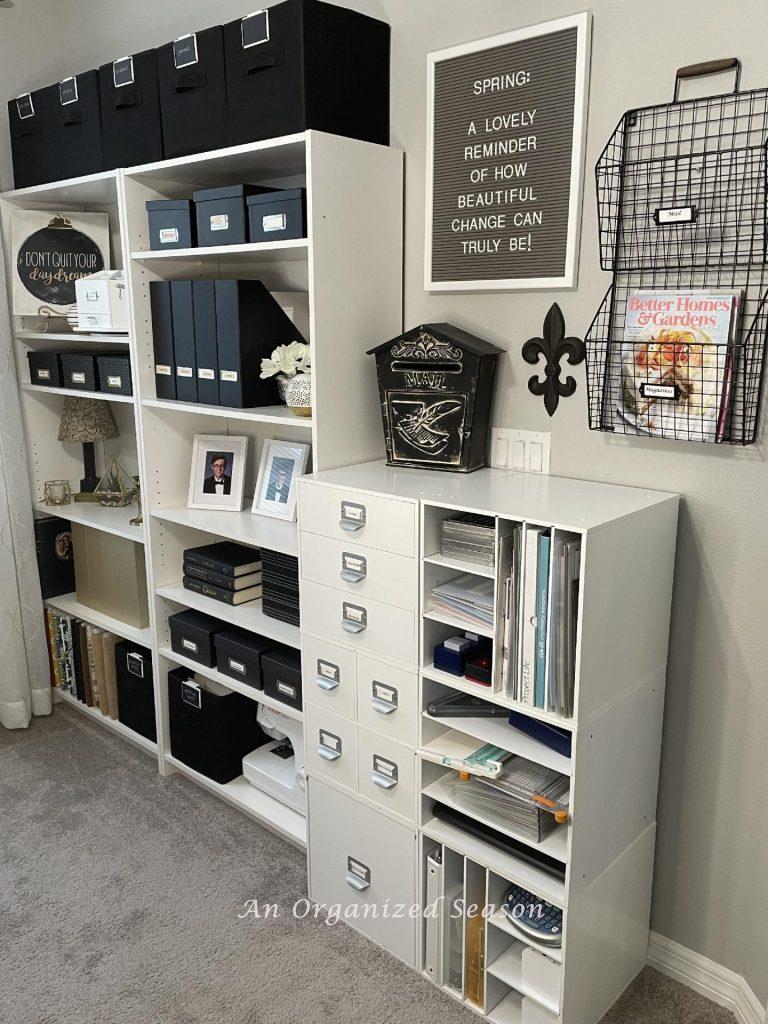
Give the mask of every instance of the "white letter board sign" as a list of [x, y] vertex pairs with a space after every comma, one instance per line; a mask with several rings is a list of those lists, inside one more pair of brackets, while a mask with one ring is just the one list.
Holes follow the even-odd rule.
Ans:
[[428, 54], [425, 289], [429, 291], [474, 291], [572, 287], [576, 285], [589, 67], [590, 13], [578, 14]]

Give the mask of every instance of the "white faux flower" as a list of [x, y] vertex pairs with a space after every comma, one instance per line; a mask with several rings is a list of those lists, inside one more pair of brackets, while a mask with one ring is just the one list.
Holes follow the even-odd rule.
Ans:
[[282, 374], [291, 377], [301, 372], [310, 372], [310, 352], [309, 345], [302, 342], [294, 341], [287, 345], [278, 346], [272, 353], [270, 358], [262, 358], [261, 369], [261, 378], [265, 379], [276, 374]]

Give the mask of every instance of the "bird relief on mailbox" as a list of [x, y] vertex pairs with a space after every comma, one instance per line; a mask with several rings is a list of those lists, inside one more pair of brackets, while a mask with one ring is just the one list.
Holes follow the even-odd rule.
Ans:
[[496, 366], [501, 349], [448, 323], [419, 325], [368, 351], [375, 355], [388, 463], [392, 465], [469, 472], [484, 466]]

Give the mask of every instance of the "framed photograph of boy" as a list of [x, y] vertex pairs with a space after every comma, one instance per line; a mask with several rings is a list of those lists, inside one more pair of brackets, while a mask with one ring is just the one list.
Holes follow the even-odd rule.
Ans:
[[194, 439], [188, 501], [188, 508], [201, 509], [241, 511], [243, 506], [247, 444], [248, 437], [197, 435]]
[[263, 446], [252, 509], [252, 513], [292, 521], [296, 519], [297, 485], [298, 478], [305, 472], [310, 450], [310, 445], [271, 439], [266, 439]]

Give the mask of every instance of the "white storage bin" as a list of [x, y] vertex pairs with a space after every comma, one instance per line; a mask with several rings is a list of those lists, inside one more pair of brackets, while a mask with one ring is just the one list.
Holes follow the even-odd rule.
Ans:
[[304, 633], [302, 637], [302, 686], [304, 699], [308, 702], [354, 721], [356, 716], [356, 656], [354, 652]]
[[302, 515], [301, 529], [336, 539], [413, 558], [416, 553], [416, 503], [342, 488], [319, 485], [309, 480], [300, 484], [303, 489], [302, 506], [311, 510], [311, 515]]
[[418, 746], [418, 678], [416, 674], [387, 664], [360, 653], [357, 659], [357, 719], [359, 725], [414, 747]]
[[358, 792], [372, 801], [410, 821], [415, 821], [416, 804], [415, 793], [415, 753], [413, 749], [364, 728], [358, 728]]

